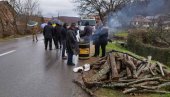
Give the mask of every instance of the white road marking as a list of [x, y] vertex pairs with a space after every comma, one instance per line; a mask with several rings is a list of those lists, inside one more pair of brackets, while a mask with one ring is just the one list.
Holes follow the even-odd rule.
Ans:
[[1, 54], [0, 53], [0, 57], [14, 52], [17, 50], [12, 50]]

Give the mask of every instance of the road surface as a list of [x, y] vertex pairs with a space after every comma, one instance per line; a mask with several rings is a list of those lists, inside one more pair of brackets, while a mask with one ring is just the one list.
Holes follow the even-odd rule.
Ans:
[[0, 42], [0, 97], [86, 97], [86, 95], [81, 95], [82, 91], [73, 83], [72, 82], [73, 78], [75, 78], [75, 74], [71, 71], [74, 66], [70, 66], [66, 65], [66, 60], [61, 60], [61, 50], [57, 50], [53, 49], [52, 51], [45, 51], [44, 48], [43, 38], [42, 35], [39, 35], [39, 41], [37, 42], [32, 42], [31, 36], [22, 38], [14, 39], [2, 42]]

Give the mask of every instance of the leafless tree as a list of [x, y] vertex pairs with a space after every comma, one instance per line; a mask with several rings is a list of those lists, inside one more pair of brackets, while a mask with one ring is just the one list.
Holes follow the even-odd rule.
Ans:
[[[25, 31], [27, 31], [27, 24], [29, 20], [30, 20], [32, 16], [36, 16], [34, 15], [40, 16], [41, 12], [39, 5], [39, 0], [8, 0], [8, 1], [12, 6], [15, 10], [17, 12], [13, 14], [15, 20], [14, 22], [14, 26], [15, 24], [17, 28], [17, 18], [21, 16], [24, 16]], [[17, 31], [18, 33], [18, 30]]]
[[133, 0], [74, 0], [73, 2], [77, 4], [77, 8], [81, 15], [95, 15], [93, 14], [97, 15], [96, 14], [100, 16], [101, 21], [104, 21], [104, 17], [111, 12], [115, 12], [119, 10], [125, 6], [126, 4], [131, 2]]

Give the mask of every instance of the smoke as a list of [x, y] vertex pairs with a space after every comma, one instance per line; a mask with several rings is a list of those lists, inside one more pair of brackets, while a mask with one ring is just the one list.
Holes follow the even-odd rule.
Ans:
[[127, 5], [123, 8], [117, 12], [116, 13], [114, 12], [109, 13], [107, 17], [108, 17], [108, 26], [114, 30], [115, 31], [119, 29], [120, 28], [128, 26], [133, 17], [137, 15], [148, 16], [154, 16], [160, 14], [165, 14], [170, 13], [170, 0], [143, 0], [139, 2], [135, 1], [132, 3]]

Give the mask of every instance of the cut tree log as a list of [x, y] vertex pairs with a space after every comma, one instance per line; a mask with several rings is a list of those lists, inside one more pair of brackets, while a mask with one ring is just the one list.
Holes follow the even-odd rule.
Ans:
[[88, 82], [94, 82], [101, 81], [101, 80], [103, 77], [104, 76], [110, 71], [110, 67], [108, 63], [108, 58], [107, 60], [103, 66], [104, 67], [91, 77], [89, 78]]
[[111, 52], [109, 55], [109, 60], [111, 69], [112, 77], [113, 80], [118, 80], [119, 79], [119, 75], [117, 69], [115, 58], [113, 54]]

